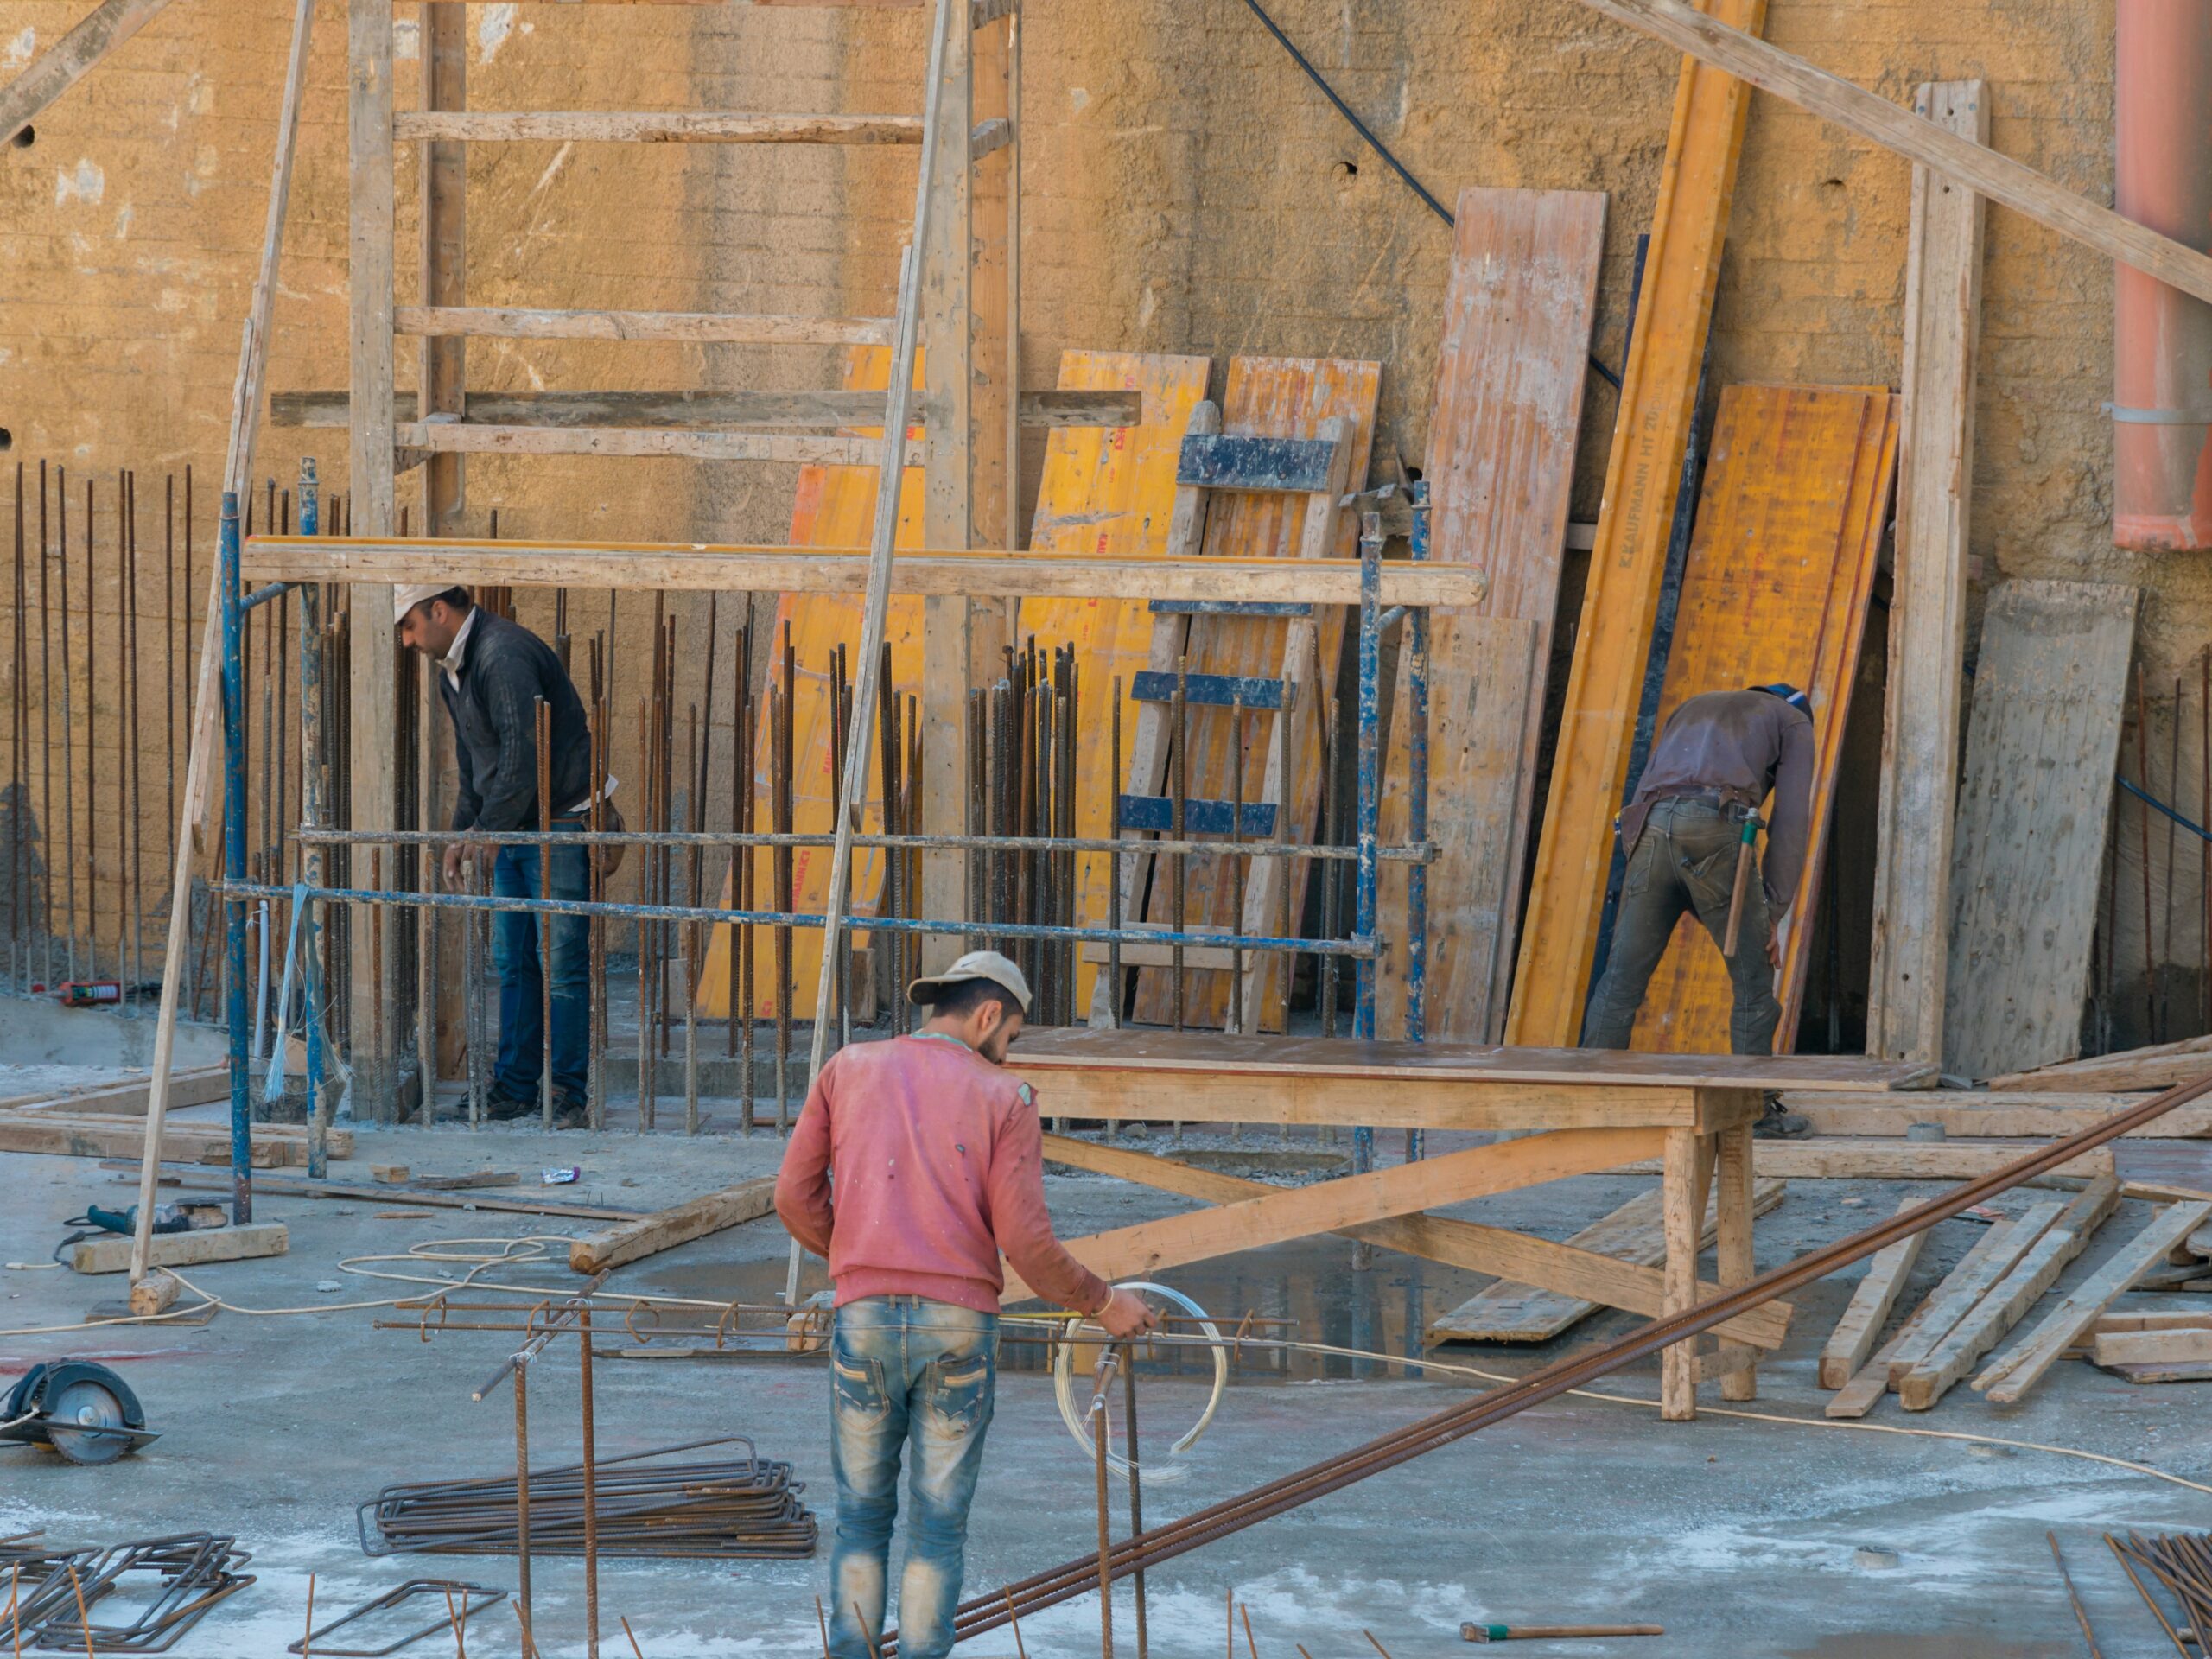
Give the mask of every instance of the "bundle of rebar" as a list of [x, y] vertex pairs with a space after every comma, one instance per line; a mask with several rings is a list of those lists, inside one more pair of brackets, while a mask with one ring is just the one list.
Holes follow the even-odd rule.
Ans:
[[[2201, 1653], [2207, 1631], [2212, 1631], [2212, 1534], [2182, 1534], [2145, 1537], [2131, 1532], [2124, 1538], [2107, 1533], [2104, 1538], [2177, 1650], [2188, 1659], [2192, 1639]], [[2177, 1598], [2182, 1616], [2178, 1627], [2169, 1618], [2137, 1571], [2139, 1567], [2150, 1574]]]
[[[758, 1458], [747, 1440], [745, 1458], [674, 1462], [674, 1454], [717, 1442], [691, 1443], [596, 1461], [592, 1467], [596, 1496], [594, 1545], [597, 1554], [646, 1558], [755, 1559], [809, 1557], [815, 1549], [818, 1529], [788, 1463]], [[517, 1480], [512, 1476], [390, 1485], [358, 1507], [358, 1521], [364, 1552], [374, 1557], [397, 1553], [517, 1554]], [[531, 1554], [582, 1555], [585, 1548], [584, 1465], [528, 1471], [526, 1518]]]
[[[12, 1636], [21, 1646], [103, 1654], [162, 1652], [215, 1605], [256, 1580], [238, 1570], [251, 1560], [232, 1537], [198, 1532], [115, 1545], [102, 1551], [60, 1553], [36, 1558], [49, 1568], [41, 1583], [31, 1585], [29, 1561], [12, 1562], [21, 1579], [17, 1607], [10, 1620]], [[92, 1616], [105, 1598], [117, 1592], [132, 1611], [128, 1618], [103, 1623]], [[150, 1592], [129, 1580], [146, 1573], [156, 1576]]]
[[[1023, 648], [1005, 647], [1005, 676], [993, 686], [969, 691], [968, 717], [968, 833], [998, 836], [1068, 838], [1076, 836], [1078, 671], [1072, 644], [1041, 651], [1033, 635]], [[1073, 853], [1026, 849], [972, 851], [969, 888], [980, 937], [1018, 962], [1034, 990], [1031, 1024], [1059, 1025], [1074, 1022], [1075, 941], [1008, 938], [992, 933], [992, 924], [1074, 925], [1077, 860]]]

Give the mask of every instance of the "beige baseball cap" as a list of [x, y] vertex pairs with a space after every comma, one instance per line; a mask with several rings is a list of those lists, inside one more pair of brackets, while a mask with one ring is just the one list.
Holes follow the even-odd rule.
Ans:
[[450, 582], [396, 585], [394, 588], [394, 626], [404, 621], [408, 613], [423, 602], [451, 591], [456, 584]]
[[914, 979], [906, 988], [906, 1000], [912, 1004], [927, 1007], [937, 1000], [937, 993], [957, 982], [976, 979], [987, 979], [1014, 994], [1026, 1016], [1031, 1006], [1032, 994], [1024, 975], [1017, 964], [1000, 952], [983, 950], [969, 952], [960, 957], [942, 974]]

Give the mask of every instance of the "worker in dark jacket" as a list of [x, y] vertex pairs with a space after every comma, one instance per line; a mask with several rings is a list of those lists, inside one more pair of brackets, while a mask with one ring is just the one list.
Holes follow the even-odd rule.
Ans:
[[[394, 588], [400, 640], [437, 663], [438, 684], [455, 731], [459, 785], [451, 829], [498, 832], [538, 829], [537, 703], [542, 698], [550, 711], [551, 829], [582, 830], [592, 800], [590, 742], [587, 717], [573, 683], [555, 652], [528, 629], [475, 606], [464, 588], [423, 583]], [[494, 960], [499, 983], [500, 1033], [489, 1116], [505, 1120], [538, 1112], [546, 1042], [537, 915], [527, 912], [499, 912], [493, 921]], [[584, 1123], [588, 1087], [588, 924], [581, 917], [550, 918], [551, 1065], [556, 1122], [565, 1128]], [[503, 844], [492, 859], [493, 894], [537, 898], [542, 851], [550, 851], [550, 895], [578, 901], [590, 898], [588, 856], [583, 848]], [[444, 884], [455, 889], [489, 846], [457, 842], [448, 845], [442, 867]]]
[[1731, 1046], [1736, 1054], [1770, 1054], [1781, 1013], [1772, 982], [1780, 962], [1776, 930], [1796, 893], [1805, 858], [1815, 748], [1808, 698], [1792, 685], [1775, 684], [1742, 690], [1709, 692], [1691, 697], [1675, 710], [1662, 731], [1618, 830], [1627, 866], [1607, 962], [1586, 1014], [1582, 1044], [1592, 1048], [1626, 1049], [1644, 993], [1683, 912], [1693, 912], [1719, 946], [1725, 942], [1745, 824], [1772, 795], [1763, 870], [1755, 860], [1742, 903], [1737, 951], [1728, 963], [1733, 989]]

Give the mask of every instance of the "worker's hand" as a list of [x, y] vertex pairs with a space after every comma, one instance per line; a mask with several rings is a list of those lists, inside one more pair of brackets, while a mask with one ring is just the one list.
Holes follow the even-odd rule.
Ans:
[[1096, 1316], [1096, 1321], [1115, 1338], [1126, 1338], [1150, 1332], [1157, 1328], [1160, 1321], [1157, 1313], [1135, 1292], [1116, 1289], [1107, 1305]]
[[1765, 946], [1765, 957], [1770, 969], [1779, 972], [1782, 967], [1781, 949], [1778, 934], [1770, 931]]
[[473, 861], [473, 849], [464, 842], [448, 843], [443, 854], [442, 874], [444, 887], [450, 891], [461, 891], [466, 872]]

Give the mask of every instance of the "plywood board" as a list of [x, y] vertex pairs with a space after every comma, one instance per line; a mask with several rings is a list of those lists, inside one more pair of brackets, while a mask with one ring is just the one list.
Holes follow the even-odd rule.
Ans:
[[[1478, 611], [1432, 613], [1429, 833], [1440, 849], [1427, 880], [1430, 925], [1424, 1024], [1431, 1036], [1493, 1041], [1503, 1027], [1559, 582], [1606, 209], [1602, 193], [1469, 188], [1461, 193], [1429, 429], [1430, 559], [1474, 566], [1490, 576], [1489, 597]], [[1402, 651], [1380, 817], [1385, 843], [1407, 837], [1409, 684]], [[1378, 1031], [1390, 1036], [1404, 1032], [1405, 947], [1402, 927], [1394, 929], [1378, 982]], [[1382, 904], [1385, 917], [1403, 915], [1404, 870], [1386, 865]]]
[[2076, 1053], [2139, 594], [2133, 586], [2042, 581], [2005, 582], [1991, 594], [1985, 613], [1955, 836], [1944, 1035], [1944, 1071], [1983, 1078], [2066, 1058]]
[[[1891, 493], [1897, 455], [1896, 398], [1885, 388], [1735, 385], [1723, 390], [1658, 712], [1661, 727], [1683, 701], [1703, 691], [1786, 681], [1809, 692], [1815, 746], [1810, 818], [1804, 867], [1783, 923], [1778, 1045], [1789, 1047], [1810, 957], [1811, 928], [1850, 696]], [[1719, 1052], [1728, 1050], [1732, 992], [1725, 959], [1700, 921], [1686, 914], [1653, 977], [1637, 1020], [1632, 1046], [1652, 1052]]]
[[[1647, 257], [1639, 320], [1625, 359], [1601, 508], [1524, 925], [1508, 1031], [1514, 1044], [1564, 1046], [1578, 1040], [1612, 845], [1611, 824], [1622, 795], [1711, 313], [1751, 94], [1746, 84], [1688, 57], [1681, 65]], [[1709, 0], [1711, 17], [1755, 35], [1763, 28], [1766, 0]]]
[[[1311, 624], [1294, 619], [1208, 616], [1192, 617], [1186, 653], [1189, 672], [1276, 678], [1287, 669], [1301, 687], [1294, 721], [1289, 798], [1293, 841], [1313, 838], [1320, 805], [1320, 715], [1333, 687], [1345, 623], [1342, 611], [1324, 608]], [[1379, 363], [1346, 359], [1240, 357], [1231, 359], [1221, 410], [1228, 434], [1313, 439], [1327, 421], [1343, 416], [1353, 423], [1351, 474], [1355, 489], [1363, 485], [1368, 470], [1381, 372]], [[1304, 495], [1221, 493], [1211, 501], [1203, 546], [1205, 556], [1295, 557], [1306, 516], [1319, 498]], [[1189, 716], [1191, 753], [1185, 778], [1191, 798], [1225, 799], [1231, 792], [1235, 716], [1230, 709], [1193, 707]], [[1185, 920], [1191, 925], [1224, 926], [1240, 920], [1230, 861], [1192, 857], [1186, 868]], [[1185, 1017], [1192, 1025], [1222, 1027], [1230, 1011], [1229, 973], [1218, 969], [1189, 972]], [[1243, 773], [1249, 799], [1258, 800], [1274, 749], [1276, 715], [1249, 712], [1243, 716]], [[1173, 1019], [1173, 973], [1166, 969], [1141, 970], [1134, 1011], [1139, 1022], [1164, 1025]], [[1262, 962], [1253, 979], [1267, 1027], [1279, 1030], [1282, 961], [1278, 956]], [[1163, 925], [1173, 919], [1167, 868], [1157, 866], [1145, 919]], [[1357, 552], [1357, 525], [1344, 514], [1333, 552], [1348, 557]], [[1317, 637], [1316, 662], [1291, 660], [1294, 640], [1309, 626]], [[1301, 863], [1292, 870], [1290, 907], [1294, 924], [1300, 912], [1307, 872]]]
[[[1141, 423], [1125, 428], [1057, 427], [1050, 433], [1031, 531], [1030, 552], [1160, 559], [1166, 552], [1179, 446], [1192, 410], [1205, 395], [1211, 365], [1208, 357], [1066, 350], [1062, 354], [1058, 385], [1066, 390], [1131, 390], [1141, 395]], [[1019, 612], [1020, 630], [1046, 645], [1073, 643], [1078, 653], [1076, 833], [1086, 839], [1110, 835], [1112, 792], [1122, 785], [1112, 775], [1112, 687], [1116, 676], [1123, 684], [1124, 743], [1135, 730], [1136, 703], [1128, 692], [1147, 662], [1153, 619], [1146, 601], [1086, 598], [1023, 601]], [[1109, 858], [1090, 854], [1077, 859], [1076, 921], [1085, 925], [1104, 925], [1109, 915]], [[1077, 966], [1074, 1007], [1088, 1010], [1098, 966], [1086, 960]]]

